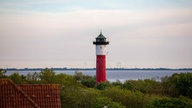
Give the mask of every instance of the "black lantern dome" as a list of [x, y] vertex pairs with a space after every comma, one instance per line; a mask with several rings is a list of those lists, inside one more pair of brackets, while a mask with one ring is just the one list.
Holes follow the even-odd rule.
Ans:
[[105, 45], [110, 44], [108, 43], [110, 42], [106, 41], [106, 37], [103, 36], [101, 32], [100, 35], [95, 39], [97, 40], [93, 42], [93, 44], [98, 45]]

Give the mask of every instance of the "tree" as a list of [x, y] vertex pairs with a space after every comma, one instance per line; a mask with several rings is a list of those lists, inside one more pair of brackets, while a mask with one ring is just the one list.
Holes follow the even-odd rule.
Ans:
[[178, 93], [184, 95], [182, 96], [187, 96], [191, 98], [192, 98], [192, 73], [182, 73], [178, 74], [174, 74], [173, 76], [173, 80], [175, 85], [175, 88], [180, 92]]
[[39, 75], [37, 72], [32, 73], [34, 74], [28, 73], [26, 76], [26, 78], [27, 82], [32, 84], [36, 83], [40, 83], [39, 78], [40, 80]]
[[129, 90], [132, 90], [133, 88], [133, 84], [128, 81], [127, 81], [122, 84], [122, 88]]
[[122, 104], [117, 102], [113, 102], [112, 99], [105, 97], [99, 97], [97, 98], [93, 101], [92, 106], [91, 108], [126, 108], [126, 106], [122, 105]]
[[39, 78], [39, 74], [36, 72], [34, 72], [32, 76], [32, 80], [37, 81]]
[[73, 77], [73, 76], [62, 73], [55, 75], [54, 82], [54, 83], [58, 84], [62, 84], [60, 85], [64, 87], [73, 86], [77, 86], [77, 83]]
[[13, 82], [17, 84], [21, 84], [22, 82], [22, 77], [18, 74], [20, 73], [14, 73], [9, 76], [9, 77]]
[[108, 81], [106, 82], [99, 82], [96, 86], [96, 87], [98, 90], [102, 90], [106, 89], [106, 88], [111, 86], [109, 82]]
[[26, 80], [26, 76], [22, 75], [21, 76], [21, 83], [24, 83]]
[[152, 93], [156, 94], [159, 93], [160, 84], [161, 83], [153, 80], [147, 79], [144, 80], [128, 80], [125, 82], [124, 83], [122, 86], [122, 88], [129, 90], [135, 90], [133, 91], [137, 90], [143, 93]]
[[6, 70], [2, 69], [0, 69], [0, 78], [5, 78], [6, 77], [5, 72], [6, 74]]
[[161, 98], [157, 98], [152, 101], [151, 104], [148, 105], [148, 108], [192, 108], [192, 101], [189, 99], [185, 97], [173, 98], [167, 97], [163, 97]]
[[50, 69], [46, 68], [42, 70], [41, 71], [39, 74], [40, 79], [44, 82], [49, 84], [53, 83], [55, 77], [55, 73], [53, 69]]
[[119, 87], [111, 87], [113, 88], [108, 88], [102, 91], [102, 95], [106, 97], [110, 98], [115, 102], [116, 102], [120, 103], [124, 105], [128, 108], [142, 108], [146, 106], [147, 103], [148, 105], [148, 100], [145, 99], [145, 95], [142, 93], [138, 91], [134, 91], [122, 89]]
[[171, 96], [177, 97], [181, 95], [186, 96], [192, 98], [192, 73], [179, 73], [181, 74], [175, 73], [177, 74], [174, 74], [170, 77], [164, 78], [162, 82], [165, 93]]
[[29, 71], [29, 73], [27, 73], [26, 78], [28, 81], [32, 81], [33, 79], [32, 80], [32, 75]]
[[88, 88], [90, 89], [79, 87], [81, 86], [68, 86], [64, 88], [62, 88], [61, 95], [62, 108], [91, 108], [92, 105], [91, 105], [94, 100], [98, 94], [98, 92], [94, 89]]
[[74, 75], [74, 77], [77, 81], [81, 81], [83, 78], [83, 73], [81, 72], [76, 71]]
[[89, 87], [93, 88], [94, 86], [95, 88], [96, 83], [95, 79], [91, 78], [86, 78], [88, 79], [82, 79], [81, 83], [86, 86]]
[[122, 86], [122, 82], [120, 80], [116, 80], [116, 82], [112, 82], [112, 85], [115, 86]]

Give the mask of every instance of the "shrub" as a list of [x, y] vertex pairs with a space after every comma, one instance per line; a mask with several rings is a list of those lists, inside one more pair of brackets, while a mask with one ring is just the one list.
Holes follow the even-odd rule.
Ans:
[[127, 80], [122, 86], [122, 88], [129, 90], [137, 90], [143, 93], [149, 93], [153, 94], [151, 93], [158, 94], [159, 92], [160, 82], [157, 82], [153, 80], [147, 79], [143, 80]]
[[78, 71], [76, 71], [74, 75], [73, 75], [76, 81], [81, 81], [83, 78], [83, 73]]
[[6, 75], [5, 75], [7, 71], [3, 69], [0, 68], [0, 78], [6, 78]]
[[192, 101], [191, 100], [184, 97], [176, 98], [162, 97], [164, 98], [158, 98], [153, 101], [152, 101], [150, 106], [147, 107], [151, 108], [192, 108]]
[[93, 89], [84, 89], [80, 87], [74, 86], [68, 86], [68, 87], [61, 90], [61, 100], [62, 108], [91, 108], [92, 104], [98, 95], [97, 91]]
[[173, 79], [175, 86], [179, 93], [180, 94], [184, 96], [188, 96], [188, 97], [192, 98], [192, 73], [180, 73], [182, 74], [177, 74], [173, 75]]
[[116, 102], [121, 103], [127, 107], [128, 108], [140, 108], [144, 107], [147, 103], [147, 101], [145, 99], [144, 94], [138, 91], [133, 92], [133, 91], [123, 89], [115, 87], [111, 87], [113, 88], [109, 88], [103, 91], [102, 90], [102, 95], [112, 99], [112, 100]]
[[96, 83], [95, 79], [91, 78], [86, 78], [88, 79], [82, 79], [81, 83], [86, 86], [89, 87], [94, 88], [96, 84]]
[[20, 73], [14, 73], [9, 76], [9, 77], [13, 82], [17, 84], [21, 84], [22, 82], [22, 77], [18, 74]]
[[39, 72], [39, 77], [42, 81], [46, 83], [51, 84], [54, 82], [55, 74], [54, 70], [52, 69], [44, 68], [46, 69], [41, 70], [40, 74]]
[[133, 84], [128, 81], [125, 81], [123, 85], [122, 83], [122, 88], [129, 90], [132, 90], [133, 88]]
[[91, 108], [106, 108], [104, 107], [109, 108], [127, 108], [125, 106], [119, 103], [115, 102], [112, 101], [112, 99], [105, 97], [99, 97], [97, 98], [93, 101], [92, 106]]
[[122, 82], [120, 80], [116, 80], [116, 82], [112, 82], [112, 85], [115, 86], [122, 86]]
[[164, 89], [165, 93], [171, 96], [177, 97], [181, 95], [186, 96], [192, 98], [192, 73], [183, 73], [177, 74], [178, 73], [174, 74], [170, 77], [164, 78], [162, 81], [162, 82]]
[[102, 90], [106, 89], [106, 88], [111, 86], [111, 85], [108, 81], [106, 82], [101, 82], [96, 85], [96, 87], [98, 90]]

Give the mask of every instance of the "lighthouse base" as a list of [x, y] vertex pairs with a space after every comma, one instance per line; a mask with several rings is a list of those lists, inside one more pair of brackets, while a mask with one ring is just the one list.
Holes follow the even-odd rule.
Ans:
[[97, 55], [96, 66], [96, 80], [97, 84], [99, 82], [106, 82], [106, 56], [104, 55]]

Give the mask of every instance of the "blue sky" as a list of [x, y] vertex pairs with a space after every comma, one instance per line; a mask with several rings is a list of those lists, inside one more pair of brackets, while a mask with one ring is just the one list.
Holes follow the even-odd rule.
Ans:
[[150, 67], [152, 68], [161, 67], [175, 68], [192, 67], [192, 43], [192, 1], [190, 0], [110, 0], [53, 0], [0, 0], [0, 68], [14, 67], [18, 68], [31, 67], [95, 67], [95, 47], [91, 42], [98, 36], [101, 29], [110, 42], [108, 46], [107, 67], [147, 68]]

